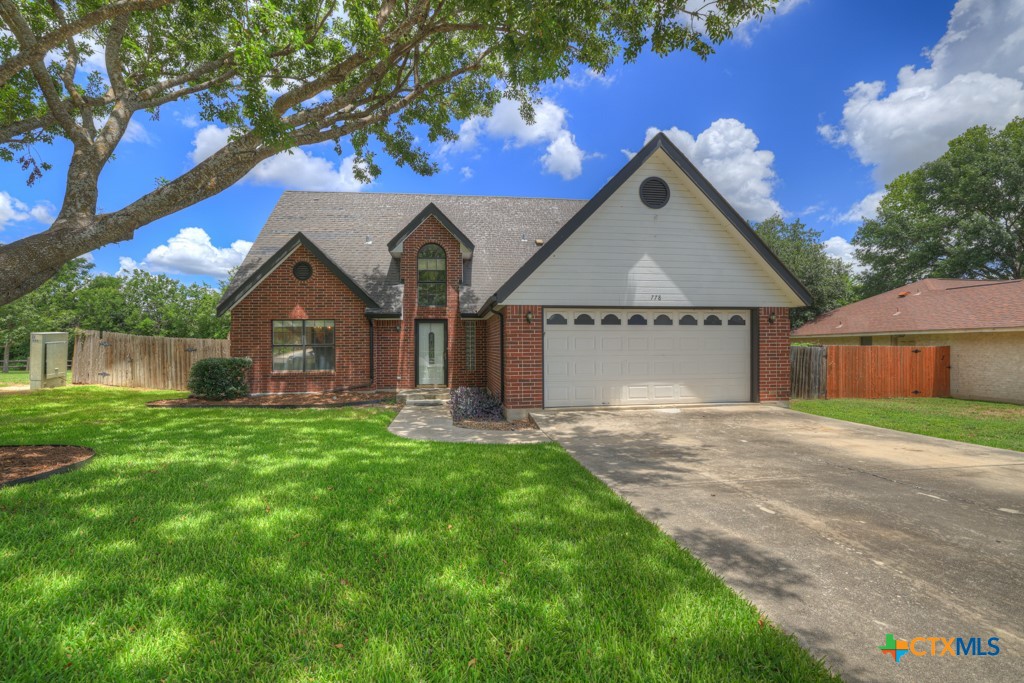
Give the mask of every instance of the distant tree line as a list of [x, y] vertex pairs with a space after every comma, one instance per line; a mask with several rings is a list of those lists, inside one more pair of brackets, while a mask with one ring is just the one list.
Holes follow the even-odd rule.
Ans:
[[200, 284], [186, 285], [166, 275], [156, 275], [140, 270], [120, 275], [92, 275], [93, 264], [82, 258], [76, 258], [64, 265], [55, 276], [34, 291], [0, 308], [0, 340], [4, 358], [27, 358], [30, 333], [38, 331], [73, 331], [77, 328], [156, 336], [210, 338], [226, 338], [230, 327], [230, 316], [216, 317], [215, 312], [221, 293], [218, 289]]

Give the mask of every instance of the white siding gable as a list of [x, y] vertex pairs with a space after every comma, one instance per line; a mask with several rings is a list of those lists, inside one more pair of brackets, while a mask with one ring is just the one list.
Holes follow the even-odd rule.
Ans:
[[[664, 152], [659, 149], [514, 291], [502, 303], [565, 306], [719, 307], [804, 306], [802, 301]], [[647, 177], [659, 176], [669, 184], [671, 195], [668, 205], [658, 210], [648, 209], [639, 198], [639, 184]]]

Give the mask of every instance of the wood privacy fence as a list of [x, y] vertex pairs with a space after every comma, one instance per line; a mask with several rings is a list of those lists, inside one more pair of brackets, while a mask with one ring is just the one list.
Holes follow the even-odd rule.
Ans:
[[229, 357], [229, 340], [158, 337], [86, 330], [77, 330], [75, 336], [71, 381], [75, 384], [95, 384], [124, 387], [187, 390], [188, 375], [193, 363], [200, 359], [214, 357]]
[[948, 346], [913, 347], [879, 346], [827, 346], [823, 347], [791, 347], [792, 398], [882, 398], [905, 397], [950, 397], [950, 350]]

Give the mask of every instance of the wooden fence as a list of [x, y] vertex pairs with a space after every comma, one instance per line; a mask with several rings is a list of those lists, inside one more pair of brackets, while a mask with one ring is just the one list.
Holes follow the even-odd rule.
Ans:
[[887, 346], [826, 346], [822, 347], [795, 347], [791, 348], [792, 398], [882, 398], [905, 397], [950, 397], [950, 349], [946, 346], [905, 347]]
[[75, 384], [95, 384], [126, 387], [185, 390], [191, 366], [196, 360], [213, 357], [228, 357], [230, 353], [228, 340], [157, 337], [85, 330], [77, 330], [75, 336], [71, 381]]

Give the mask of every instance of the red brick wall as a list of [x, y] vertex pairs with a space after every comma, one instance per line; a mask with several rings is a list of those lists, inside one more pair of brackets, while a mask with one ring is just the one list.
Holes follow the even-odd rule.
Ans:
[[495, 314], [482, 324], [486, 327], [486, 386], [488, 391], [493, 397], [500, 398], [502, 394], [501, 370], [502, 366], [501, 349], [501, 333], [502, 319], [500, 314]]
[[373, 322], [373, 338], [375, 370], [374, 379], [374, 388], [393, 389], [397, 386], [397, 377], [402, 321], [393, 319], [378, 319]]
[[[305, 247], [301, 246], [231, 310], [231, 356], [252, 358], [253, 364], [250, 376], [250, 387], [253, 393], [308, 392], [369, 385], [370, 380], [369, 355], [369, 324], [365, 316], [365, 303], [349, 289]], [[272, 372], [271, 330], [273, 321], [286, 319], [330, 319], [335, 321], [335, 371]], [[298, 261], [307, 261], [313, 266], [313, 276], [301, 282], [292, 275], [292, 268]]]
[[[465, 370], [465, 335], [464, 322], [459, 313], [459, 286], [464, 271], [459, 241], [433, 217], [429, 217], [405, 239], [400, 266], [401, 279], [405, 283], [403, 301], [403, 320], [399, 337], [399, 347], [397, 356], [396, 387], [413, 389], [416, 385], [415, 330], [417, 320], [447, 320], [447, 345], [448, 381], [451, 386], [483, 386], [486, 381], [486, 335], [482, 325], [477, 325], [477, 355], [476, 370], [470, 371]], [[417, 292], [417, 256], [421, 247], [429, 243], [439, 244], [446, 252], [447, 282], [446, 306], [442, 307], [419, 307]]]
[[[790, 325], [788, 308], [759, 308], [758, 312], [759, 338], [758, 343], [759, 401], [788, 401], [790, 397]], [[769, 322], [769, 316], [774, 313], [776, 317], [775, 323]]]
[[[508, 306], [502, 311], [504, 318], [504, 404], [506, 408], [528, 408], [543, 407], [543, 356], [542, 349], [543, 341], [542, 306]], [[531, 323], [525, 319], [528, 312], [534, 317]]]

